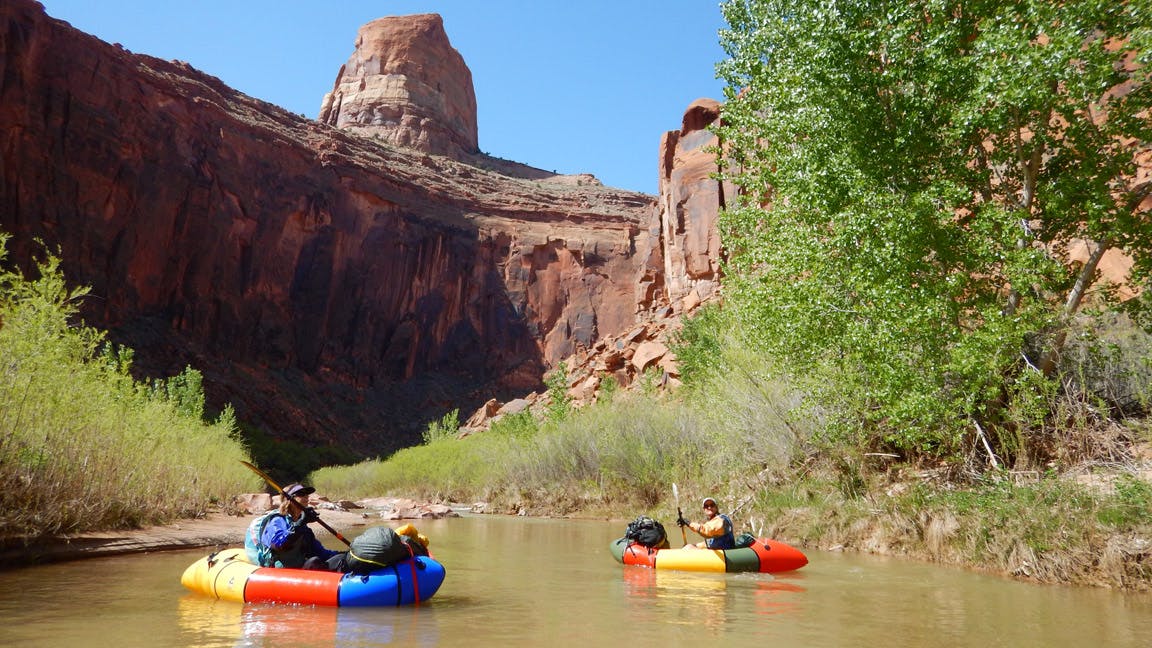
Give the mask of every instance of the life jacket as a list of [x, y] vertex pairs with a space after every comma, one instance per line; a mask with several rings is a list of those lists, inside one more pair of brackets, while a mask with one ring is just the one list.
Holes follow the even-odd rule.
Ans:
[[271, 548], [263, 543], [261, 539], [264, 529], [273, 516], [279, 515], [278, 511], [272, 510], [253, 520], [248, 527], [245, 537], [244, 545], [248, 560], [253, 564], [266, 567], [271, 567], [275, 564]]
[[733, 525], [729, 517], [724, 514], [719, 514], [723, 521], [724, 525], [724, 534], [706, 540], [708, 549], [731, 549], [736, 548], [735, 538], [733, 531]]

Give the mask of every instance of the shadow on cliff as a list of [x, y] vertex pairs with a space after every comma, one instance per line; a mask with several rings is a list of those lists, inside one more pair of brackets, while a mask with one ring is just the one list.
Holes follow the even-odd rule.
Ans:
[[42, 241], [60, 255], [68, 279], [93, 288], [82, 308], [85, 320], [136, 351], [136, 371], [151, 377], [173, 375], [188, 364], [202, 371], [210, 408], [232, 402], [239, 417], [258, 434], [362, 457], [382, 455], [417, 442], [426, 423], [457, 407], [464, 416], [491, 397], [507, 399], [541, 387], [547, 336], [567, 337], [561, 305], [541, 305], [540, 296], [564, 300], [566, 288], [534, 288], [536, 266], [556, 224], [566, 220], [595, 230], [603, 201], [624, 206], [606, 216], [605, 227], [627, 232], [637, 229], [618, 210], [646, 211], [651, 202], [620, 194], [581, 194], [579, 188], [542, 185], [357, 137], [244, 95], [183, 63], [133, 54], [52, 20], [33, 1], [13, 0], [0, 9], [0, 228], [12, 233], [11, 258], [28, 268]]

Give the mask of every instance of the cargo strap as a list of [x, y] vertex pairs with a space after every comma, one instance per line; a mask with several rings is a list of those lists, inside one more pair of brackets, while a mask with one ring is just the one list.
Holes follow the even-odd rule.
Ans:
[[[414, 604], [418, 606], [420, 602], [419, 589], [419, 585], [416, 562], [416, 557], [412, 548], [408, 543], [402, 543], [410, 555], [410, 566], [412, 574], [412, 584], [414, 592]], [[384, 568], [391, 566], [396, 573], [396, 565], [387, 565], [379, 562], [361, 558], [349, 549], [347, 553], [358, 560]], [[399, 604], [399, 594], [400, 590], [398, 586], [398, 599], [397, 603]]]

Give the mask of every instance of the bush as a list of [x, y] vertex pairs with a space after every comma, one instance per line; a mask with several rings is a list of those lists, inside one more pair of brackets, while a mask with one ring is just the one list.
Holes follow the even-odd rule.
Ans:
[[459, 409], [457, 408], [446, 414], [439, 420], [431, 422], [423, 433], [423, 439], [425, 444], [429, 444], [454, 437], [459, 433]]
[[31, 538], [46, 535], [135, 526], [203, 512], [212, 504], [258, 486], [256, 478], [239, 463], [248, 455], [236, 436], [235, 417], [228, 407], [215, 422], [204, 424], [200, 374], [190, 368], [174, 378], [139, 384], [129, 374], [132, 351], [106, 342], [104, 333], [73, 323], [77, 303], [88, 291], [68, 288], [55, 257], [38, 265], [39, 277], [29, 280], [12, 271], [0, 274], [0, 456], [0, 538]]

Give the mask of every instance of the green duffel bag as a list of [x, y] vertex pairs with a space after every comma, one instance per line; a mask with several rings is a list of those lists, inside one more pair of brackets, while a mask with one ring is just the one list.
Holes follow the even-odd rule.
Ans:
[[428, 555], [426, 549], [418, 542], [412, 541], [406, 536], [398, 534], [391, 528], [383, 526], [369, 528], [352, 541], [344, 561], [343, 571], [358, 574], [363, 574], [389, 566], [418, 555]]

